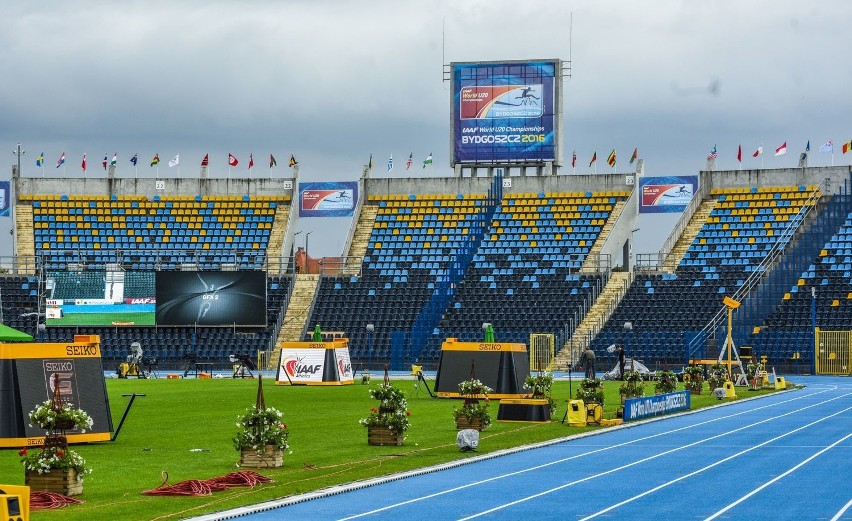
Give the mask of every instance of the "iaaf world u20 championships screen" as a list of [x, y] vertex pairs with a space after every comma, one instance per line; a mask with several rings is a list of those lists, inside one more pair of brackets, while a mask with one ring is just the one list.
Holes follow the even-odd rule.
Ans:
[[556, 105], [557, 61], [536, 61], [508, 63], [453, 63], [452, 68], [453, 92], [452, 121], [453, 129], [452, 137], [453, 163], [462, 162], [553, 161], [557, 160], [557, 131], [556, 118], [558, 113]]

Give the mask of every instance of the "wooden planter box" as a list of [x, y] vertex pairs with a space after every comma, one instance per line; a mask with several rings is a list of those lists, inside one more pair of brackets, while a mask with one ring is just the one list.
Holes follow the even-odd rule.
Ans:
[[473, 429], [479, 431], [483, 431], [483, 426], [480, 418], [476, 417], [469, 420], [466, 416], [458, 416], [456, 419], [456, 424], [457, 430]]
[[368, 445], [385, 446], [399, 446], [403, 445], [404, 438], [403, 434], [396, 434], [389, 428], [377, 426], [368, 427]]
[[273, 445], [266, 445], [262, 451], [257, 451], [252, 448], [245, 448], [241, 449], [240, 466], [254, 468], [275, 468], [283, 466], [283, 451], [279, 448]]
[[40, 474], [36, 471], [27, 470], [25, 476], [25, 485], [29, 486], [32, 491], [41, 491], [52, 492], [70, 496], [81, 495], [83, 491], [83, 477], [78, 475], [75, 469], [64, 470], [62, 469], [52, 469], [48, 473]]

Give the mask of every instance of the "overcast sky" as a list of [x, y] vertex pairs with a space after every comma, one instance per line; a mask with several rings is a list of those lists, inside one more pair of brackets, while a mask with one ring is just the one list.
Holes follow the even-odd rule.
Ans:
[[[90, 174], [102, 175], [99, 164], [105, 154], [119, 153], [118, 176], [134, 175], [128, 158], [140, 154], [139, 176], [153, 176], [147, 162], [159, 152], [161, 175], [176, 175], [164, 163], [180, 152], [182, 176], [196, 176], [201, 158], [209, 152], [212, 176], [226, 176], [228, 152], [242, 161], [231, 175], [244, 175], [250, 152], [255, 156], [254, 176], [267, 176], [270, 152], [278, 159], [277, 175], [289, 175], [286, 162], [292, 152], [300, 162], [302, 181], [355, 180], [372, 152], [379, 177], [392, 153], [397, 177], [405, 174], [404, 161], [412, 151], [417, 165], [431, 152], [435, 155], [430, 175], [449, 175], [449, 85], [442, 81], [442, 62], [569, 57], [569, 23], [573, 12], [572, 78], [565, 83], [565, 160], [577, 151], [579, 172], [585, 170], [594, 150], [600, 157], [616, 147], [623, 166], [635, 146], [646, 163], [646, 175], [690, 175], [704, 167], [708, 152], [716, 144], [719, 169], [736, 168], [737, 145], [742, 144], [745, 169], [761, 165], [750, 153], [762, 143], [767, 151], [765, 167], [795, 166], [802, 147], [811, 140], [811, 165], [829, 164], [831, 156], [815, 152], [827, 139], [835, 140], [835, 164], [851, 162], [839, 152], [839, 143], [852, 137], [852, 68], [848, 64], [852, 2], [773, 0], [751, 1], [565, 1], [441, 0], [409, 2], [396, 0], [342, 1], [74, 2], [50, 1], [4, 3], [0, 47], [0, 108], [0, 138], [9, 152], [19, 140], [24, 146], [23, 176], [41, 176], [34, 159], [44, 151], [48, 176], [56, 175], [55, 160], [65, 151], [67, 175], [78, 175], [81, 156], [87, 152]], [[340, 219], [327, 223], [302, 219], [300, 229], [318, 230], [310, 244], [311, 254], [338, 255], [345, 238], [322, 233], [324, 228], [349, 229]], [[774, 149], [787, 141], [788, 155], [774, 158]], [[667, 232], [644, 241], [657, 248]], [[599, 160], [598, 173], [609, 169]]]

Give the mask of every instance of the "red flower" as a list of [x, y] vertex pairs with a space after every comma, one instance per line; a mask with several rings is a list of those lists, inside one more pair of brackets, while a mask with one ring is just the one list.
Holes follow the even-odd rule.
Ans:
[[411, 414], [411, 412], [410, 411], [406, 411], [406, 416], [410, 416]]
[[18, 453], [19, 456], [23, 456], [27, 454], [27, 448], [22, 448]]
[[56, 456], [60, 458], [64, 457], [64, 451], [57, 451], [56, 454]]
[[377, 409], [375, 408], [370, 408], [370, 412], [373, 413], [377, 413]]

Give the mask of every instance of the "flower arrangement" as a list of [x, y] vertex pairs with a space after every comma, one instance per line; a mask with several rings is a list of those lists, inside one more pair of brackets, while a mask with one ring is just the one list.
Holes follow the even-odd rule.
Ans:
[[85, 460], [80, 454], [72, 450], [59, 447], [45, 447], [36, 449], [28, 448], [24, 448], [18, 453], [21, 458], [21, 462], [27, 471], [34, 471], [40, 474], [45, 474], [55, 469], [67, 470], [72, 469], [76, 470], [79, 479], [86, 474], [91, 473], [91, 469], [87, 468]]
[[553, 377], [552, 373], [541, 373], [535, 376], [529, 375], [525, 378], [524, 388], [529, 389], [531, 392], [530, 397], [536, 399], [547, 399], [551, 414], [555, 413], [555, 402], [551, 396], [551, 392], [553, 381]]
[[703, 367], [698, 365], [692, 365], [684, 367], [684, 385], [686, 389], [695, 394], [700, 394], [703, 387]]
[[675, 373], [671, 371], [657, 371], [656, 374], [655, 393], [660, 394], [664, 394], [674, 392], [677, 386], [677, 377]]
[[727, 371], [724, 365], [718, 363], [711, 366], [708, 373], [708, 378], [707, 380], [711, 390], [714, 389], [723, 387], [728, 378]]
[[63, 403], [60, 408], [53, 406], [52, 401], [48, 400], [37, 405], [28, 415], [30, 426], [37, 426], [45, 430], [51, 431], [58, 430], [68, 430], [77, 428], [84, 433], [93, 426], [93, 420], [83, 409], [75, 408], [69, 403]]
[[[453, 412], [453, 419], [466, 418], [469, 423], [478, 418], [481, 426], [480, 430], [484, 430], [490, 425], [491, 421], [490, 415], [488, 411], [489, 403], [488, 393], [494, 391], [478, 379], [472, 378], [459, 383], [458, 387], [460, 395], [466, 399], [461, 407], [454, 407]], [[484, 400], [484, 405], [479, 402], [480, 398]]]
[[624, 380], [619, 389], [620, 394], [626, 398], [640, 397], [644, 395], [644, 388], [642, 376], [638, 371], [628, 370], [624, 372]]
[[399, 435], [409, 429], [411, 412], [407, 410], [407, 401], [402, 391], [387, 381], [370, 389], [369, 393], [372, 398], [380, 402], [379, 408], [370, 408], [370, 414], [365, 418], [358, 420], [360, 424], [367, 427], [384, 427], [389, 429], [395, 434]]
[[236, 450], [251, 448], [257, 451], [262, 451], [266, 445], [271, 445], [283, 450], [289, 448], [288, 441], [289, 432], [287, 425], [282, 421], [283, 413], [278, 409], [271, 407], [260, 408], [252, 406], [242, 416], [238, 416], [237, 426], [239, 430], [233, 439], [233, 444]]
[[460, 382], [458, 386], [459, 393], [461, 396], [473, 398], [480, 397], [487, 398], [488, 393], [494, 391], [478, 379], [473, 378]]
[[593, 378], [586, 378], [581, 381], [580, 386], [577, 390], [576, 395], [577, 399], [582, 400], [586, 403], [598, 403], [603, 405], [604, 399], [603, 383], [601, 379]]

